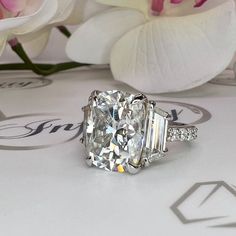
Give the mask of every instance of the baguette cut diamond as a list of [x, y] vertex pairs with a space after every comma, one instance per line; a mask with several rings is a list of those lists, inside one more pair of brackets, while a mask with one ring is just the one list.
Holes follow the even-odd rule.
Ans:
[[93, 164], [97, 167], [110, 171], [124, 172], [128, 163], [130, 163], [135, 166], [139, 165], [142, 153], [142, 149], [144, 137], [144, 129], [146, 120], [147, 108], [147, 100], [145, 96], [135, 95], [129, 93], [113, 90], [115, 91], [95, 92], [90, 97], [88, 106], [84, 108], [85, 115], [84, 122], [84, 140], [87, 153]]
[[147, 158], [148, 162], [150, 162], [150, 163], [163, 157], [167, 149], [166, 144], [167, 139], [168, 121], [168, 113], [165, 112], [157, 107], [157, 104], [153, 101], [149, 102], [149, 107], [147, 115], [147, 119], [146, 123], [145, 134], [143, 150], [143, 158]]

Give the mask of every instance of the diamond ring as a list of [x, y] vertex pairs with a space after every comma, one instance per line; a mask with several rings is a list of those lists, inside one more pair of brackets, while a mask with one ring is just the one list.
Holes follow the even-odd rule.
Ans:
[[89, 166], [93, 166], [110, 171], [114, 171], [122, 173], [127, 172], [134, 174], [144, 167], [148, 166], [154, 161], [164, 157], [167, 151], [167, 143], [177, 141], [192, 141], [196, 139], [198, 129], [194, 126], [172, 122], [168, 113], [160, 109], [156, 101], [149, 101], [145, 95], [141, 94], [132, 94], [125, 92], [115, 90], [106, 92], [94, 91], [89, 98], [88, 105], [82, 108], [84, 112], [83, 133], [82, 141], [86, 149], [86, 161]]

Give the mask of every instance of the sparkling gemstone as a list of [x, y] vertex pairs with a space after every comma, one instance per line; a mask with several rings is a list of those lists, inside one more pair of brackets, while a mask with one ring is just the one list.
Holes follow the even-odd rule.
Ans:
[[144, 137], [144, 133], [145, 121], [147, 113], [147, 99], [142, 95], [135, 95], [120, 91], [95, 92], [91, 95], [88, 106], [85, 107], [84, 132], [84, 140], [88, 156], [91, 158], [93, 165], [106, 170], [111, 171], [125, 172], [127, 164], [138, 165], [140, 162]]
[[[165, 152], [167, 151], [166, 144], [167, 139], [168, 121], [167, 116], [168, 118], [168, 113], [167, 113], [162, 110], [158, 108], [156, 102], [152, 101], [150, 103], [149, 101], [149, 106], [145, 130], [145, 135], [143, 151], [143, 159], [147, 158], [149, 163], [150, 163], [163, 157]], [[147, 165], [146, 163], [143, 165]]]

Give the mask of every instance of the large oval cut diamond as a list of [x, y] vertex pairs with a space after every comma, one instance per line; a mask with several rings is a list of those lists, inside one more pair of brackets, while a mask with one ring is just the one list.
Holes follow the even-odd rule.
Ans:
[[138, 165], [140, 161], [144, 136], [144, 129], [147, 112], [147, 100], [145, 96], [139, 94], [137, 95], [130, 94], [126, 92], [116, 91], [108, 91], [106, 92], [94, 92], [90, 97], [88, 106], [84, 108], [85, 113], [84, 126], [84, 140], [87, 152], [92, 161], [92, 164], [100, 168], [111, 171], [125, 172], [127, 164]]

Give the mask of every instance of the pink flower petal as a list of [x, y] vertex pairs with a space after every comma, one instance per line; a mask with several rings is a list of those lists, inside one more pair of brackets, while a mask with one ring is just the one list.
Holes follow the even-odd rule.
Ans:
[[1, 8], [0, 11], [0, 19], [3, 19], [4, 18], [4, 14]]
[[16, 13], [21, 11], [25, 8], [26, 4], [26, 1], [28, 0], [0, 0], [0, 4], [6, 9], [10, 12]]
[[178, 4], [182, 2], [184, 0], [171, 0], [171, 3], [174, 4]]
[[195, 0], [195, 4], [194, 7], [200, 7], [208, 0]]
[[154, 14], [159, 14], [164, 8], [164, 1], [166, 0], [152, 0], [152, 2], [151, 9]]

